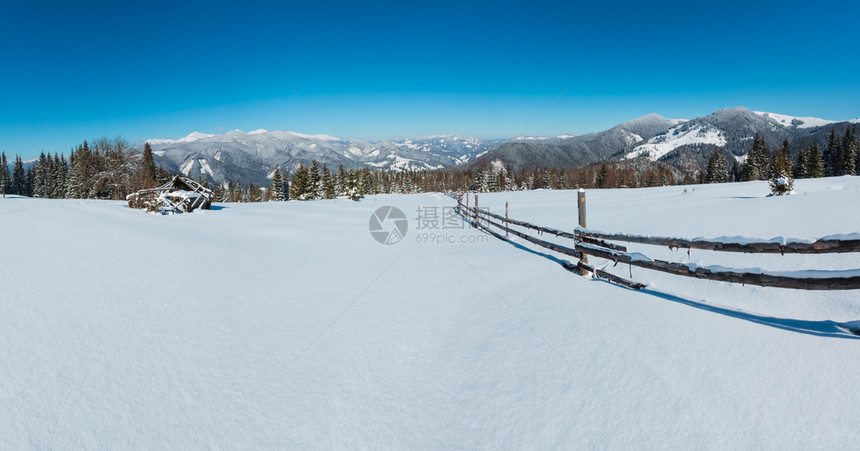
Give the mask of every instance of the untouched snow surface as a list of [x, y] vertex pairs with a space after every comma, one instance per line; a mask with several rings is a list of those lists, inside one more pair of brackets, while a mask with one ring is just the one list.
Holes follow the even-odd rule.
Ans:
[[[450, 197], [429, 194], [372, 196], [359, 202], [331, 201], [216, 205], [216, 210], [162, 217], [127, 208], [122, 202], [0, 198], [0, 322], [0, 449], [144, 449], [255, 448], [472, 449], [669, 448], [673, 449], [854, 448], [860, 439], [860, 340], [835, 324], [860, 320], [860, 292], [808, 292], [710, 282], [632, 268], [632, 278], [650, 285], [639, 292], [568, 273], [549, 252], [520, 241], [508, 244], [474, 230], [417, 230], [417, 208], [454, 206]], [[795, 196], [767, 198], [767, 182], [588, 192], [588, 227], [603, 231], [687, 237], [707, 236], [796, 237], [803, 239], [858, 232], [860, 178], [844, 177], [795, 182]], [[858, 255], [783, 256], [674, 251], [632, 244], [629, 251], [690, 263], [783, 270], [859, 268]], [[502, 213], [508, 200], [512, 217], [571, 231], [577, 219], [575, 190], [481, 194], [480, 205]], [[372, 211], [387, 204], [400, 207], [410, 220], [404, 241], [387, 247], [374, 241], [367, 230]], [[419, 243], [425, 232], [455, 236], [450, 244]], [[593, 259], [593, 263], [626, 277], [631, 269]]]

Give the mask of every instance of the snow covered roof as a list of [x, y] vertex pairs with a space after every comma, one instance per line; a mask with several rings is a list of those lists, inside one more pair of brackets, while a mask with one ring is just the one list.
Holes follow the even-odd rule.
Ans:
[[190, 212], [198, 208], [209, 209], [214, 196], [214, 192], [192, 179], [177, 174], [168, 182], [155, 188], [141, 190], [127, 196], [128, 203], [130, 208], [154, 209], [160, 212]]

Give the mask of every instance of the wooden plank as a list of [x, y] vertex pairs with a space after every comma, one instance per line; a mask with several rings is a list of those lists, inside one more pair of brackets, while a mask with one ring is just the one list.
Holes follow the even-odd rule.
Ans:
[[606, 241], [590, 237], [591, 236], [581, 236], [580, 239], [582, 242], [595, 245], [601, 247], [607, 248], [622, 252], [627, 252], [626, 247], [608, 242]]
[[572, 271], [578, 272], [579, 274], [588, 273], [592, 273], [597, 277], [603, 279], [634, 289], [639, 290], [647, 287], [647, 285], [645, 284], [629, 280], [600, 269], [596, 269], [589, 265], [581, 263], [576, 264], [566, 261], [563, 264], [564, 267]]
[[682, 248], [745, 253], [814, 254], [860, 252], [860, 240], [818, 240], [812, 243], [791, 242], [784, 244], [773, 242], [743, 243], [725, 243], [717, 241], [701, 240], [691, 240], [676, 238], [643, 236], [606, 233], [588, 230], [578, 230], [574, 233], [580, 236], [598, 239], [665, 246], [672, 248]]
[[577, 243], [574, 248], [579, 251], [597, 257], [629, 264], [635, 266], [678, 275], [703, 279], [770, 287], [789, 288], [811, 290], [839, 290], [860, 289], [860, 276], [820, 278], [799, 278], [761, 273], [748, 273], [733, 271], [713, 271], [707, 268], [699, 267], [693, 270], [685, 264], [656, 260], [634, 258], [631, 254], [618, 252], [587, 244]]
[[[576, 238], [575, 233], [567, 232], [547, 227], [531, 224], [527, 222], [509, 218], [499, 215], [491, 213], [485, 210], [480, 210], [479, 214], [500, 220], [501, 221], [539, 231], [540, 232], [554, 235], [560, 237], [572, 239]], [[467, 206], [466, 209], [473, 211], [474, 209]]]
[[509, 241], [508, 237], [502, 236], [502, 235], [479, 223], [474, 223], [473, 221], [472, 225], [477, 227], [489, 233], [499, 239], [503, 241]]
[[[574, 249], [559, 245], [536, 238], [522, 232], [516, 230], [510, 229], [509, 232], [514, 235], [540, 246], [551, 250], [578, 258], [582, 257], [582, 253]], [[505, 226], [489, 219], [485, 218], [484, 222], [505, 231]]]

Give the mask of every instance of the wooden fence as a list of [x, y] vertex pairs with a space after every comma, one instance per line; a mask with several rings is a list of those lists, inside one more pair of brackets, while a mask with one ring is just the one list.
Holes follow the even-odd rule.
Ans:
[[[502, 240], [508, 240], [511, 234], [537, 245], [579, 259], [576, 265], [566, 261], [564, 266], [583, 275], [592, 275], [636, 289], [645, 288], [644, 284], [629, 280], [596, 268], [588, 264], [588, 255], [630, 265], [672, 274], [703, 279], [762, 286], [812, 290], [839, 290], [860, 289], [860, 270], [822, 271], [812, 275], [807, 271], [798, 271], [771, 273], [759, 272], [746, 272], [729, 268], [699, 266], [692, 263], [681, 263], [652, 259], [638, 253], [628, 253], [624, 246], [608, 242], [617, 241], [663, 246], [675, 249], [699, 249], [725, 252], [818, 254], [831, 253], [860, 252], [860, 240], [827, 238], [811, 242], [725, 242], [714, 240], [692, 240], [675, 238], [605, 233], [586, 228], [586, 215], [585, 192], [580, 189], [578, 197], [579, 227], [570, 232], [537, 225], [508, 217], [507, 202], [505, 216], [491, 213], [478, 207], [478, 195], [474, 195], [474, 206], [469, 206], [468, 198], [463, 195], [453, 195], [458, 204], [457, 209], [474, 227], [482, 229]], [[538, 238], [516, 229], [511, 229], [511, 225], [551, 235], [573, 240], [573, 246], [565, 246]]]

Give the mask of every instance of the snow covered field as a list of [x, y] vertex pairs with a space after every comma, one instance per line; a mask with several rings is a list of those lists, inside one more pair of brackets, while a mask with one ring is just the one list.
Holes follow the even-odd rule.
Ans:
[[[640, 292], [569, 273], [541, 248], [508, 244], [473, 230], [417, 230], [416, 209], [455, 205], [451, 198], [433, 194], [372, 196], [359, 202], [331, 201], [219, 205], [216, 210], [162, 217], [128, 209], [123, 202], [0, 198], [0, 449], [143, 449], [256, 448], [473, 449], [544, 448], [793, 449], [854, 448], [860, 440], [860, 338], [842, 332], [832, 323], [860, 320], [860, 292], [807, 292], [702, 281], [632, 268], [632, 278], [650, 285]], [[693, 238], [727, 236], [812, 238], [860, 231], [860, 177], [796, 181], [795, 196], [768, 199], [766, 182], [588, 192], [588, 226], [596, 230]], [[654, 258], [767, 269], [860, 269], [860, 254], [793, 256], [690, 252], [630, 244], [629, 248]], [[503, 214], [505, 201], [510, 201], [511, 217], [569, 230], [576, 224], [575, 190], [481, 194], [481, 206]], [[410, 220], [404, 241], [390, 246], [377, 243], [367, 229], [372, 211], [384, 205], [399, 206]], [[449, 244], [415, 242], [426, 232], [454, 236]], [[627, 277], [630, 268], [606, 268]]]

